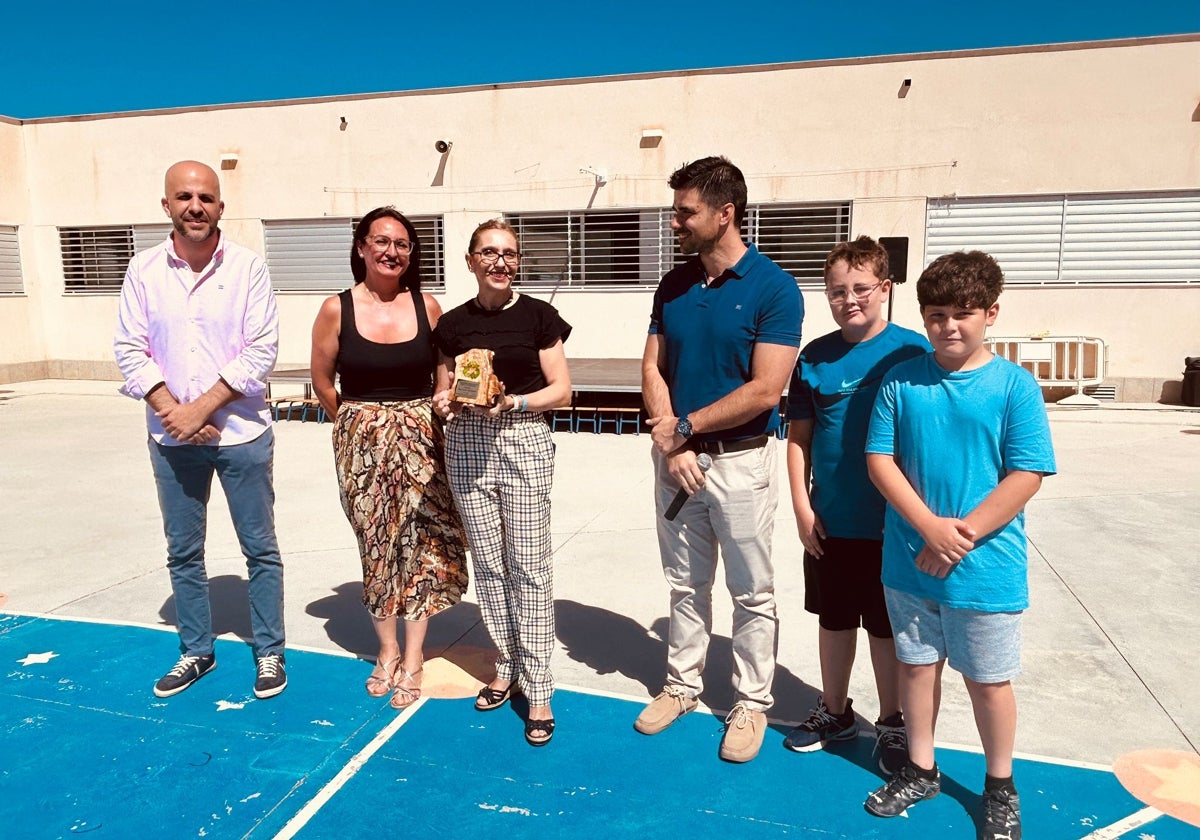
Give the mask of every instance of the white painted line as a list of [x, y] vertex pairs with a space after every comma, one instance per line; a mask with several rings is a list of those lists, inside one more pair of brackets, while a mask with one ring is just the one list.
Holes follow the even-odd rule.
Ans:
[[1114, 840], [1134, 829], [1138, 828], [1163, 816], [1163, 812], [1151, 807], [1147, 807], [1122, 820], [1097, 830], [1085, 836], [1080, 840]]
[[345, 785], [386, 742], [408, 722], [428, 698], [420, 697], [404, 714], [400, 714], [379, 732], [365, 747], [352, 757], [342, 769], [311, 799], [302, 807], [275, 837], [275, 840], [291, 840], [341, 788]]
[[176, 626], [133, 621], [127, 621], [115, 619], [105, 619], [68, 615], [11, 610], [0, 610], [0, 614], [23, 617], [61, 621], [71, 621], [83, 623], [133, 627], [168, 632], [175, 634], [178, 632]]
[[[175, 625], [159, 624], [126, 620], [97, 618], [53, 613], [45, 613], [0, 609], [0, 615], [6, 615], [60, 621], [70, 621], [84, 623], [132, 627], [176, 634], [178, 630]], [[310, 645], [296, 644], [288, 644], [286, 649], [322, 654], [340, 658], [359, 659], [357, 654], [344, 650], [323, 648]], [[235, 633], [229, 632], [214, 637], [226, 641], [243, 642], [242, 638]]]
[[[176, 633], [177, 629], [173, 626], [126, 621], [88, 618], [66, 615], [49, 614], [0, 609], [0, 615], [5, 614], [36, 618], [137, 627]], [[1055, 765], [1108, 772], [1112, 772], [1112, 765], [1055, 757], [1032, 753], [1014, 752], [1014, 758], [1041, 762]], [[562, 690], [643, 704], [648, 703], [652, 698], [599, 689], [559, 684], [558, 688]], [[300, 645], [289, 645], [289, 649], [300, 650], [343, 658], [358, 659], [356, 654], [340, 650], [332, 650]], [[938, 741], [935, 746], [945, 749], [982, 754], [982, 748], [978, 745], [967, 745]], [[720, 710], [713, 710], [702, 704], [697, 709], [703, 712], [716, 715], [721, 714]], [[771, 722], [781, 725], [795, 725], [799, 721], [788, 721], [770, 718]], [[227, 634], [233, 641], [240, 641], [239, 637]]]
[[[1032, 753], [1014, 752], [1014, 758], [1050, 764], [1112, 773], [1112, 764], [1106, 764], [1054, 757]], [[555, 688], [570, 692], [621, 700], [644, 705], [654, 698], [607, 690], [558, 683]], [[983, 755], [982, 747], [977, 744], [960, 744], [952, 742], [936, 741], [936, 748]], [[715, 710], [701, 703], [696, 711], [723, 717], [727, 715], [727, 711]], [[796, 726], [801, 721], [791, 721], [768, 716], [768, 722], [782, 726]], [[862, 730], [859, 737], [874, 737], [868, 730]]]

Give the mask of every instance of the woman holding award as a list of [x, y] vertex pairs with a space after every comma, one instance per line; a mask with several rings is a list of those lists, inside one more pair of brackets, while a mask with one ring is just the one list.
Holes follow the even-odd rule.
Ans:
[[[498, 652], [495, 678], [479, 692], [475, 706], [480, 712], [501, 708], [515, 693], [523, 693], [530, 704], [524, 737], [536, 747], [550, 741], [555, 724], [550, 705], [553, 685], [549, 662], [555, 639], [549, 511], [554, 462], [550, 431], [543, 412], [570, 404], [571, 386], [563, 345], [572, 330], [551, 304], [520, 294], [512, 287], [521, 259], [515, 230], [502, 220], [481, 223], [472, 236], [465, 260], [479, 283], [477, 296], [443, 315], [433, 335], [440, 354], [435, 410], [446, 419], [446, 463], [451, 487], [467, 533], [482, 616]], [[456, 356], [463, 359], [455, 378]]]
[[[442, 312], [436, 301], [420, 291], [420, 241], [410, 221], [390, 206], [369, 212], [356, 227], [350, 257], [355, 286], [323, 302], [312, 331], [311, 378], [319, 401], [334, 422], [333, 443], [341, 501], [359, 545], [363, 576], [363, 603], [370, 614], [379, 642], [378, 663], [366, 682], [366, 692], [375, 698], [391, 694], [390, 705], [401, 710], [419, 699], [427, 618], [458, 602], [467, 586], [464, 537], [445, 474], [441, 422], [432, 416], [431, 402], [436, 361], [431, 332]], [[404, 621], [404, 653], [397, 640], [398, 618]], [[335, 374], [340, 375], [341, 394], [335, 389]]]

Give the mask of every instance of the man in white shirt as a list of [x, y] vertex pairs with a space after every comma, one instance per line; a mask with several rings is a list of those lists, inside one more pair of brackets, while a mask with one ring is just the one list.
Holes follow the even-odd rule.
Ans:
[[274, 528], [272, 471], [274, 438], [265, 397], [267, 378], [275, 363], [278, 349], [278, 315], [266, 265], [258, 255], [227, 240], [217, 226], [224, 208], [216, 171], [196, 161], [181, 161], [167, 169], [162, 206], [174, 228], [165, 242], [133, 257], [123, 283], [113, 350], [124, 378], [120, 393], [145, 401], [151, 459], [168, 546], [168, 561], [181, 641], [182, 658], [157, 682], [153, 692], [162, 698], [179, 693], [216, 666], [204, 551], [207, 505], [214, 472], [220, 480], [249, 572], [249, 599], [257, 669], [254, 691], [258, 698], [274, 697], [287, 686], [284, 664], [283, 569]]

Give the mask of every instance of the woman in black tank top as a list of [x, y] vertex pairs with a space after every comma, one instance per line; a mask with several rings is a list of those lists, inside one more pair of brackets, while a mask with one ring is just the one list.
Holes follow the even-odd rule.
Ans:
[[[369, 212], [356, 227], [350, 263], [357, 285], [324, 301], [313, 328], [311, 371], [314, 390], [327, 413], [335, 418], [333, 438], [335, 465], [343, 508], [358, 541], [363, 575], [363, 599], [380, 642], [376, 665], [366, 682], [366, 691], [375, 698], [391, 694], [390, 704], [399, 710], [419, 699], [427, 618], [458, 602], [467, 586], [464, 537], [445, 474], [442, 423], [430, 410], [436, 356], [431, 335], [442, 312], [436, 301], [420, 292], [420, 241], [410, 222], [391, 206]], [[398, 641], [398, 618], [404, 621], [403, 652]]]

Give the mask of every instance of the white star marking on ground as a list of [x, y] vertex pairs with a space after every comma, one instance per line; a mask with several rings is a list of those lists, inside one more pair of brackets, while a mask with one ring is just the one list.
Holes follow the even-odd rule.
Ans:
[[232, 702], [224, 700], [219, 700], [216, 703], [218, 713], [219, 711], [242, 709], [246, 706], [244, 702]]
[[33, 664], [44, 664], [48, 662], [59, 655], [51, 651], [41, 653], [31, 653], [22, 659], [16, 660], [21, 664], [27, 666]]

